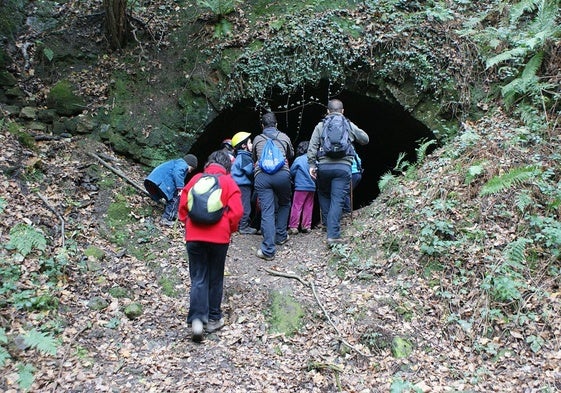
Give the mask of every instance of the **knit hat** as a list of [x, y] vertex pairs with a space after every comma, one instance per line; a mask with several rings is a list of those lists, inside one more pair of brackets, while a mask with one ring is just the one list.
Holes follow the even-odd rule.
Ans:
[[184, 158], [184, 160], [188, 165], [194, 169], [196, 169], [198, 165], [198, 160], [196, 156], [192, 154], [187, 154]]

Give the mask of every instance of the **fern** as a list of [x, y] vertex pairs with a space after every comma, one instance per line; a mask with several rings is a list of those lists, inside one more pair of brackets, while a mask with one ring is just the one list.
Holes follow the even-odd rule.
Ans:
[[21, 364], [21, 363], [17, 365], [18, 371], [18, 383], [20, 387], [23, 391], [28, 391], [31, 387], [33, 383], [34, 379], [34, 374], [35, 370], [33, 366], [29, 364]]
[[211, 13], [215, 15], [220, 18], [231, 13], [235, 10], [235, 7], [238, 2], [237, 0], [198, 0], [197, 2], [199, 6], [210, 9]]
[[533, 96], [541, 96], [541, 92], [551, 86], [548, 85], [542, 85], [539, 83], [539, 79], [536, 74], [542, 63], [544, 54], [543, 52], [539, 52], [532, 57], [525, 67], [519, 78], [516, 78], [506, 85], [502, 87], [501, 92], [506, 106], [509, 107], [513, 104], [516, 98], [520, 95], [525, 95], [529, 94]]
[[468, 171], [465, 177], [465, 184], [469, 184], [477, 177], [485, 172], [485, 162], [479, 164], [473, 165], [468, 168]]
[[397, 161], [395, 166], [393, 169], [393, 170], [401, 172], [404, 172], [410, 165], [410, 163], [408, 161], [404, 160], [406, 156], [406, 153], [402, 152], [400, 153], [399, 153]]
[[516, 59], [525, 56], [529, 50], [525, 47], [516, 47], [514, 48], [499, 54], [486, 60], [486, 68], [488, 69], [498, 64]]
[[56, 340], [51, 336], [47, 334], [38, 331], [33, 329], [26, 333], [24, 337], [24, 342], [28, 345], [40, 351], [40, 352], [52, 355], [56, 355], [58, 344]]
[[42, 233], [30, 226], [25, 224], [19, 223], [10, 230], [10, 239], [6, 245], [6, 249], [15, 249], [25, 257], [34, 249], [41, 251], [46, 250], [46, 240]]
[[[526, 244], [532, 243], [532, 240], [525, 238], [520, 238], [507, 245], [503, 254], [505, 258], [507, 266], [514, 268], [522, 269], [525, 264], [526, 260], [525, 253], [526, 248]], [[503, 270], [507, 268], [504, 266]]]
[[383, 174], [378, 182], [378, 187], [380, 191], [381, 192], [382, 192], [391, 186], [395, 180], [395, 178], [392, 174], [391, 172], [385, 172], [387, 173]]
[[[5, 365], [5, 361], [10, 358], [10, 356], [8, 352], [4, 347], [0, 346], [0, 368], [4, 366]], [[0, 344], [4, 344], [5, 346], [8, 342], [8, 339], [4, 328], [0, 327]]]
[[8, 352], [5, 348], [0, 346], [0, 368], [4, 367], [6, 360], [10, 358], [10, 356]]
[[515, 204], [516, 206], [520, 211], [522, 214], [526, 209], [527, 207], [533, 204], [533, 201], [530, 194], [527, 192], [523, 191], [518, 194], [517, 195], [515, 199]]
[[515, 185], [519, 185], [527, 181], [535, 179], [542, 171], [536, 166], [526, 166], [515, 168], [502, 175], [491, 178], [482, 188], [479, 194], [481, 196], [496, 194], [506, 190]]
[[542, 0], [523, 0], [518, 3], [512, 6], [510, 13], [510, 24], [512, 25], [516, 23], [521, 17], [525, 12], [530, 12], [534, 11]]
[[426, 141], [421, 140], [420, 143], [423, 143], [416, 149], [417, 159], [417, 165], [421, 164], [425, 157], [426, 157], [426, 153], [429, 147], [437, 143], [435, 139]]

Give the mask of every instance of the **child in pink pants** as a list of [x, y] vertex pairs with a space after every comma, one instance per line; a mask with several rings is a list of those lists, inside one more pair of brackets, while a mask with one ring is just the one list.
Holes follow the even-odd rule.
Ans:
[[309, 142], [307, 141], [301, 141], [297, 147], [296, 152], [297, 156], [290, 168], [291, 175], [294, 185], [294, 192], [289, 221], [288, 234], [297, 234], [299, 225], [303, 233], [308, 233], [311, 228], [314, 199], [316, 187], [315, 181], [311, 177], [309, 173], [309, 167], [306, 154]]

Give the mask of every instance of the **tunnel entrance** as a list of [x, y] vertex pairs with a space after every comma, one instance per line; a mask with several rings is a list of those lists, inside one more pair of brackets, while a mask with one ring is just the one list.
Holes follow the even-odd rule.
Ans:
[[[371, 141], [366, 146], [355, 145], [357, 152], [361, 159], [364, 171], [362, 180], [354, 191], [354, 209], [369, 205], [379, 194], [378, 181], [383, 174], [395, 167], [399, 154], [405, 152], [407, 161], [416, 162], [416, 149], [422, 139], [430, 140], [435, 139], [431, 131], [401, 106], [369, 97], [350, 91], [345, 90], [330, 98], [338, 98], [343, 102], [346, 116], [354, 123], [368, 133]], [[270, 108], [277, 116], [278, 128], [290, 137], [295, 149], [300, 141], [309, 140], [315, 126], [326, 115], [327, 89], [319, 88], [315, 90], [307, 90], [304, 98], [302, 94], [293, 96], [279, 95], [270, 99]], [[232, 137], [236, 132], [245, 131], [252, 133], [252, 138], [261, 132], [260, 115], [266, 111], [257, 109], [251, 102], [239, 102], [231, 108], [220, 113], [207, 127], [205, 131], [192, 146], [191, 153], [196, 154], [203, 163], [210, 153], [220, 148], [222, 140]]]

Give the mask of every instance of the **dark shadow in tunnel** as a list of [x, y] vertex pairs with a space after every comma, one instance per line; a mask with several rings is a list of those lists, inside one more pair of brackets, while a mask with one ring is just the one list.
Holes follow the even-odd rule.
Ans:
[[[353, 207], [356, 209], [370, 204], [379, 194], [378, 183], [381, 176], [395, 167], [399, 154], [405, 153], [407, 162], [416, 163], [416, 150], [420, 141], [435, 139], [431, 131], [419, 121], [414, 118], [401, 106], [349, 91], [343, 91], [333, 98], [338, 98], [343, 102], [346, 116], [370, 136], [370, 143], [364, 146], [356, 145], [356, 151], [361, 158], [364, 171], [362, 180], [354, 191]], [[302, 94], [289, 97], [285, 95], [275, 96], [270, 102], [270, 108], [277, 114], [278, 128], [289, 135], [295, 148], [299, 142], [310, 138], [315, 126], [326, 115], [327, 95], [327, 88], [321, 87], [317, 89], [306, 89], [306, 95], [303, 99]], [[230, 109], [223, 111], [213, 120], [191, 148], [191, 153], [196, 154], [202, 163], [212, 151], [219, 149], [223, 139], [230, 138], [238, 131], [248, 131], [254, 136], [261, 132], [260, 115], [266, 111], [257, 109], [249, 102], [239, 102]], [[319, 103], [317, 97], [324, 97]]]

